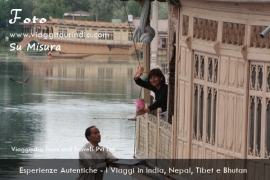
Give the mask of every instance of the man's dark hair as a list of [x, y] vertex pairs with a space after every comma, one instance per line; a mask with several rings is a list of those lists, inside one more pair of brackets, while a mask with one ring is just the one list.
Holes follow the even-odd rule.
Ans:
[[152, 76], [156, 76], [163, 79], [161, 80], [160, 84], [162, 87], [165, 83], [165, 77], [161, 70], [159, 68], [155, 68], [151, 70], [150, 71], [148, 75], [148, 81], [151, 86], [150, 79]]
[[85, 131], [85, 136], [88, 141], [89, 141], [87, 137], [91, 135], [91, 129], [97, 126], [92, 126], [88, 127]]

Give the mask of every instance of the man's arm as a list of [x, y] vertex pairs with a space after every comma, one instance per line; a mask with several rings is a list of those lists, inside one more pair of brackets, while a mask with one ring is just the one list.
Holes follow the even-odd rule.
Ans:
[[100, 163], [96, 163], [94, 158], [93, 160], [92, 158], [87, 156], [87, 154], [85, 157], [85, 153], [87, 152], [79, 152], [79, 164], [80, 168], [86, 168], [97, 169], [98, 171], [103, 170], [105, 170], [107, 166], [107, 163], [106, 163], [104, 158], [104, 162]]

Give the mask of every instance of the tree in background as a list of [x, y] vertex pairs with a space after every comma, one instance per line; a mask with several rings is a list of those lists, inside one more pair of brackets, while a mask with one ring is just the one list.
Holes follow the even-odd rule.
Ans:
[[134, 18], [138, 18], [140, 17], [142, 8], [141, 7], [138, 3], [139, 2], [133, 1], [135, 0], [130, 0], [127, 4], [127, 8], [128, 14], [133, 15]]
[[44, 18], [49, 19], [50, 15], [51, 16], [55, 18], [62, 18], [64, 13], [72, 10], [72, 8], [71, 6], [67, 6], [65, 2], [67, 1], [65, 0], [33, 0], [34, 9], [32, 13], [32, 15], [34, 15], [38, 17], [39, 18]]
[[[13, 18], [14, 14], [12, 16], [10, 13], [11, 9], [21, 9], [22, 6], [23, 8], [23, 0], [0, 0], [0, 28], [6, 28], [7, 24], [9, 27], [9, 22], [8, 24], [9, 19]], [[23, 19], [24, 17], [22, 13], [21, 12], [20, 15]]]
[[[141, 14], [141, 10], [142, 10], [141, 6], [134, 0], [130, 0], [126, 2], [124, 1], [119, 1], [120, 3], [120, 8], [114, 10], [113, 13], [113, 18], [117, 19], [121, 19], [123, 23], [124, 22], [128, 20], [127, 19], [125, 10], [124, 5], [125, 4], [127, 11], [128, 15], [133, 15], [134, 18], [140, 18]], [[158, 3], [159, 10], [158, 17], [159, 15], [159, 19], [167, 19], [168, 17], [168, 7], [167, 3]], [[152, 4], [152, 6], [154, 6], [156, 5], [153, 1]]]
[[159, 14], [158, 12], [159, 19], [168, 19], [168, 4], [166, 3], [161, 3], [160, 1], [159, 6]]
[[90, 2], [90, 7], [89, 11], [97, 14], [98, 18], [98, 21], [106, 21], [111, 22], [112, 19], [121, 19], [122, 23], [123, 22], [127, 21], [127, 17], [128, 18], [125, 11], [125, 6], [126, 8], [128, 16], [129, 15], [133, 15], [134, 18], [139, 18], [141, 13], [142, 8], [140, 6], [135, 0], [124, 1], [114, 0], [89, 0]]
[[[124, 22], [127, 21], [127, 16], [125, 11], [124, 4], [125, 4], [128, 15], [133, 15], [133, 18], [140, 17], [142, 7], [134, 0], [125, 1], [113, 0], [0, 0], [0, 28], [6, 28], [6, 20], [13, 18], [10, 14], [10, 9], [22, 9], [22, 12], [19, 12], [19, 14], [22, 19], [16, 22], [22, 22], [26, 18], [32, 19], [33, 15], [39, 18], [44, 18], [49, 19], [50, 16], [54, 18], [63, 18], [63, 14], [66, 12], [75, 11], [81, 10], [96, 14], [98, 21], [104, 21], [111, 22], [112, 19], [120, 19]], [[167, 14], [168, 10], [167, 3], [159, 3], [159, 19], [167, 19]], [[91, 18], [94, 20], [96, 18]]]
[[88, 11], [90, 7], [90, 0], [65, 0], [65, 4], [66, 6], [70, 6], [72, 11], [74, 12], [75, 11]]

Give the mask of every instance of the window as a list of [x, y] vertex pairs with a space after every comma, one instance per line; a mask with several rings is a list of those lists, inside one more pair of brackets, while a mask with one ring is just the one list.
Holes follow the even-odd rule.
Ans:
[[[217, 96], [217, 89], [218, 83], [217, 85], [218, 67], [218, 59], [215, 57], [201, 53], [195, 53], [194, 56], [194, 92], [193, 101], [194, 105], [193, 116], [193, 139], [200, 141], [205, 141], [206, 143], [214, 145], [215, 144], [216, 124], [216, 118]], [[206, 128], [204, 131], [203, 127], [204, 121], [206, 124]], [[203, 107], [206, 102], [207, 107], [205, 108]]]
[[58, 34], [58, 36], [63, 37], [64, 36], [63, 33], [63, 29], [59, 29]]
[[98, 37], [100, 40], [105, 40], [106, 39], [106, 35], [105, 30], [99, 30]]
[[128, 35], [128, 41], [133, 41], [133, 32], [129, 32]]
[[250, 80], [249, 95], [249, 111], [248, 116], [249, 114], [248, 133], [248, 155], [256, 157], [260, 157], [270, 159], [270, 93], [269, 95], [270, 89], [270, 64], [261, 62], [250, 62], [250, 77], [249, 82]]
[[114, 35], [113, 32], [107, 32], [107, 36], [106, 34], [107, 40], [113, 40]]
[[67, 30], [63, 30], [63, 36], [66, 37], [67, 37]]
[[162, 48], [166, 48], [166, 43], [167, 45], [166, 40], [166, 38], [161, 38], [161, 43], [162, 41], [161, 46]]
[[76, 35], [77, 38], [85, 38], [85, 31], [83, 31], [77, 30]]

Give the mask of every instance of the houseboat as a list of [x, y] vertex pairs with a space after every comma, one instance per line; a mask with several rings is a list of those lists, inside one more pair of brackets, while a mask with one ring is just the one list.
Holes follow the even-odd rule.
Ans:
[[110, 22], [99, 22], [74, 19], [56, 19], [52, 18], [43, 23], [38, 22], [34, 23], [20, 23], [24, 28], [24, 39], [17, 45], [22, 48], [26, 46], [27, 47], [33, 47], [33, 42], [37, 44], [41, 44], [54, 50], [59, 51], [63, 53], [73, 53], [96, 54], [113, 54], [117, 55], [122, 54], [126, 54], [130, 55], [135, 53], [135, 48], [132, 39], [132, 34], [134, 30], [134, 26], [132, 23]]
[[[168, 48], [167, 59], [169, 72], [168, 82], [169, 86], [168, 95], [168, 118], [164, 122], [160, 117], [149, 114], [138, 116], [136, 124], [136, 145], [135, 158], [155, 159], [155, 166], [160, 167], [165, 166], [179, 170], [170, 172], [171, 176], [180, 175], [190, 179], [270, 179], [270, 64], [270, 36], [269, 32], [263, 39], [260, 35], [270, 24], [270, 1], [259, 0], [157, 0], [161, 3], [168, 3], [168, 28]], [[144, 66], [149, 68], [150, 61], [147, 55], [144, 59]], [[145, 102], [150, 103], [149, 93], [143, 92]], [[182, 170], [192, 168], [193, 173], [178, 173]], [[142, 7], [148, 0], [138, 1]], [[148, 52], [148, 47], [144, 45], [144, 52]]]

